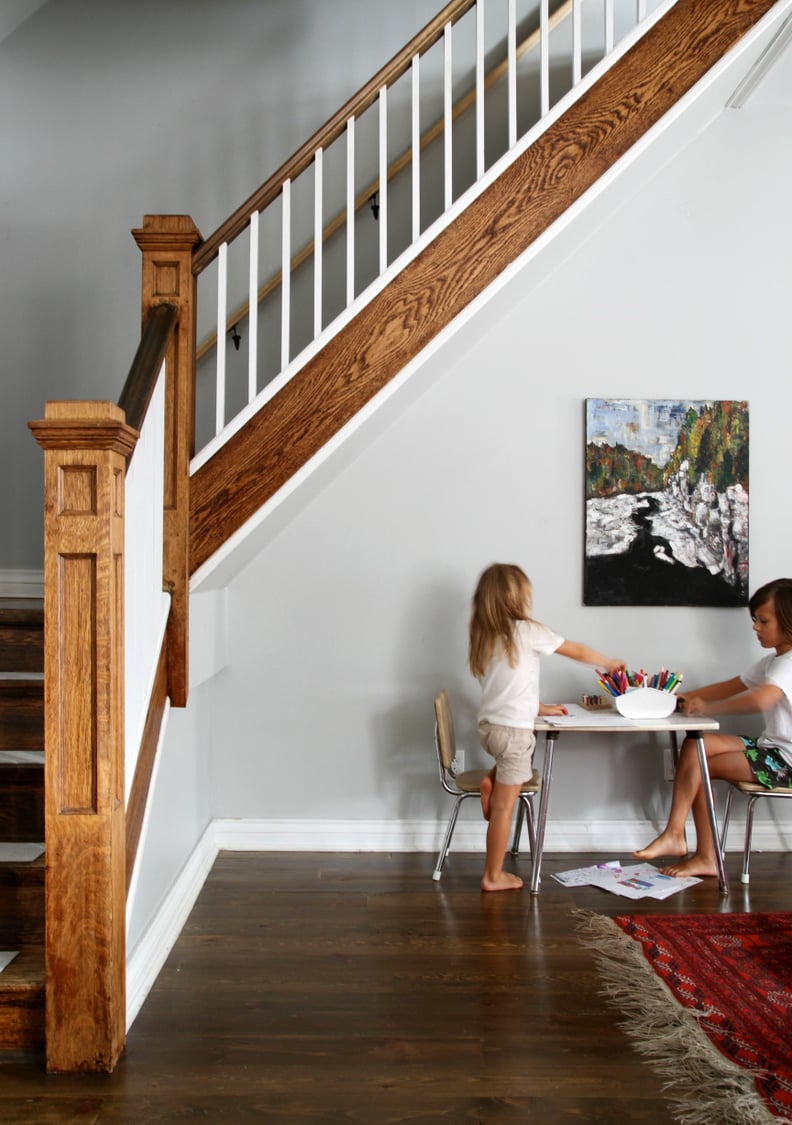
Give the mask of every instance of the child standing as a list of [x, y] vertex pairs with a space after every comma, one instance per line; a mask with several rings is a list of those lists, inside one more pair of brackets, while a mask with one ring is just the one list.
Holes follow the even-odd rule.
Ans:
[[613, 672], [624, 668], [624, 662], [610, 658], [580, 643], [567, 640], [531, 618], [532, 594], [530, 580], [518, 565], [492, 564], [481, 574], [473, 597], [469, 636], [469, 668], [481, 683], [482, 693], [478, 716], [480, 742], [497, 763], [481, 786], [482, 811], [488, 823], [485, 870], [481, 885], [483, 891], [517, 890], [524, 885], [520, 878], [502, 870], [513, 809], [522, 785], [532, 778], [532, 758], [535, 745], [534, 722], [537, 714], [566, 714], [563, 705], [542, 705], [539, 700], [539, 655], [553, 652]]
[[[705, 735], [704, 742], [711, 779], [760, 783], [767, 788], [792, 787], [792, 579], [780, 578], [760, 587], [748, 602], [755, 634], [762, 648], [773, 650], [740, 675], [689, 693], [681, 700], [685, 715], [763, 713], [766, 727], [758, 740], [724, 733]], [[682, 862], [661, 869], [664, 873], [677, 876], [712, 876], [717, 874], [716, 856], [710, 830], [695, 743], [687, 738], [682, 746], [674, 782], [671, 807], [666, 828], [651, 844], [633, 854], [639, 859], [652, 859], [663, 856], [686, 857], [688, 852], [684, 833], [688, 814], [692, 809], [696, 835], [696, 851]]]

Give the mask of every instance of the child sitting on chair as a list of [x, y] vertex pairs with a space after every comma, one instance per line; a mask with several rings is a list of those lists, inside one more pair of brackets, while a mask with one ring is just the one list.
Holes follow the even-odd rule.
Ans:
[[[758, 739], [723, 733], [705, 734], [704, 741], [710, 777], [735, 782], [759, 783], [767, 788], [792, 787], [792, 579], [779, 578], [759, 588], [750, 599], [749, 609], [758, 641], [763, 648], [774, 650], [738, 676], [685, 694], [681, 702], [685, 715], [763, 713], [766, 728]], [[689, 738], [683, 743], [675, 776], [670, 813], [665, 830], [646, 847], [633, 853], [639, 859], [688, 856], [684, 829], [688, 814], [692, 809], [696, 835], [696, 851], [684, 861], [660, 869], [673, 876], [717, 876], [716, 856], [708, 819], [695, 743]]]
[[565, 714], [567, 709], [560, 705], [545, 705], [539, 703], [539, 655], [554, 652], [613, 672], [624, 668], [624, 662], [610, 658], [578, 642], [569, 641], [531, 618], [532, 590], [529, 579], [517, 565], [493, 564], [481, 574], [473, 597], [469, 636], [469, 668], [480, 682], [482, 691], [477, 726], [482, 745], [497, 763], [481, 785], [482, 812], [488, 822], [485, 869], [481, 884], [483, 891], [518, 890], [524, 885], [520, 877], [503, 871], [503, 861], [508, 841], [512, 812], [522, 784], [532, 779], [532, 758], [535, 745], [534, 722], [537, 714]]

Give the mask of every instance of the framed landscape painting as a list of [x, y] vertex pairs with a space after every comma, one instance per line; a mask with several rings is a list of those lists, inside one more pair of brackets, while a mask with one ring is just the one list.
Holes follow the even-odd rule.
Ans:
[[586, 426], [584, 604], [592, 606], [638, 605], [745, 606], [748, 601], [748, 404], [744, 401], [714, 400], [586, 399]]

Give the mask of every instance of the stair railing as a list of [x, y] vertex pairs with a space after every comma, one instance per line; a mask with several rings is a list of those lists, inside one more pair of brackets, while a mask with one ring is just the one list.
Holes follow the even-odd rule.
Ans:
[[453, 0], [437, 16], [194, 252], [192, 268], [199, 285], [198, 326], [206, 340], [197, 350], [195, 472], [431, 240], [655, 22], [676, 0], [567, 0], [552, 7], [549, 1], [502, 0]]

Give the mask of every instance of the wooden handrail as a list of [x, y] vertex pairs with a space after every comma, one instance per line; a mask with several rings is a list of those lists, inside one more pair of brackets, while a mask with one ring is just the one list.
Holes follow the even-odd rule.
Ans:
[[117, 404], [125, 413], [127, 423], [137, 431], [141, 430], [159, 375], [170, 338], [178, 318], [178, 309], [174, 304], [163, 303], [151, 309], [136, 353]]
[[440, 39], [447, 24], [456, 22], [475, 4], [476, 0], [451, 0], [441, 12], [435, 17], [330, 119], [243, 204], [195, 252], [193, 258], [193, 273], [197, 275], [215, 258], [221, 245], [233, 241], [248, 225], [251, 213], [261, 211], [279, 195], [285, 180], [293, 180], [310, 165], [318, 149], [327, 147], [342, 134], [350, 117], [358, 117], [374, 103], [381, 88], [392, 84], [408, 70], [415, 55], [423, 54]]
[[[421, 136], [419, 145], [421, 153], [442, 135], [445, 125], [444, 118], [439, 118]], [[412, 158], [412, 148], [407, 148], [389, 165], [387, 179], [388, 184], [408, 166]], [[472, 88], [453, 105], [452, 120], [456, 121], [476, 103], [476, 88]], [[258, 306], [281, 285], [282, 272], [278, 271], [259, 287], [257, 295]], [[311, 239], [291, 258], [290, 267], [292, 273], [311, 258], [314, 252], [315, 240]], [[551, 32], [570, 15], [573, 7], [573, 0], [565, 0], [549, 17], [549, 28]], [[322, 243], [326, 242], [343, 227], [346, 221], [346, 211], [342, 210], [328, 222], [322, 231]], [[250, 311], [250, 302], [246, 300], [238, 306], [227, 316], [226, 334], [248, 316]], [[516, 46], [516, 58], [520, 59], [539, 44], [541, 31], [537, 28]], [[379, 178], [368, 184], [357, 196], [354, 203], [355, 214], [370, 202], [372, 195], [379, 189]], [[502, 60], [485, 76], [485, 90], [488, 91], [504, 77], [508, 68], [508, 60]], [[196, 363], [214, 348], [217, 342], [217, 332], [213, 331], [196, 348]]]

